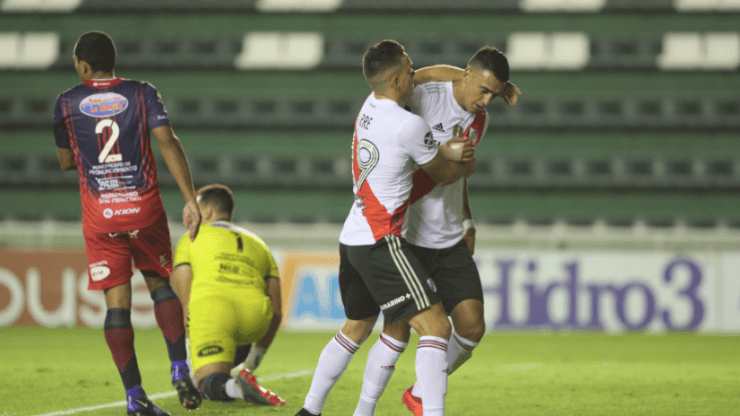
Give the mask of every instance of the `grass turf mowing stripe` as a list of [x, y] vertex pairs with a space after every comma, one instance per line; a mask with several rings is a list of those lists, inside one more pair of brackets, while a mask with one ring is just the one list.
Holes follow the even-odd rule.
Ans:
[[[119, 401], [110, 403], [74, 409], [65, 410], [42, 414], [34, 416], [52, 416], [69, 415], [84, 412], [98, 410], [106, 408], [126, 406], [126, 401]], [[315, 370], [303, 370], [301, 371], [281, 374], [265, 377], [258, 377], [257, 380], [261, 382], [266, 381], [294, 378], [300, 377], [306, 375], [312, 374]], [[166, 392], [153, 394], [148, 396], [150, 400], [169, 397], [178, 394], [174, 391]]]

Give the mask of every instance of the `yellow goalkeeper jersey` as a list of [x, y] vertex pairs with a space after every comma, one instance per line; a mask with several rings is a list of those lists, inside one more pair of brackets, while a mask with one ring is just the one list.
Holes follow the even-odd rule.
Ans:
[[229, 222], [218, 221], [201, 226], [195, 242], [191, 242], [187, 233], [180, 238], [175, 255], [174, 266], [188, 264], [192, 267], [191, 301], [196, 297], [222, 293], [226, 290], [251, 290], [265, 297], [265, 276], [279, 277], [277, 265], [267, 245], [256, 235]]

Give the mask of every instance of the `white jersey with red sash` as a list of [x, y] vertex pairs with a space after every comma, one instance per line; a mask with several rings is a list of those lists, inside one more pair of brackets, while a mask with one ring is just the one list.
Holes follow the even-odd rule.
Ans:
[[[404, 236], [410, 244], [428, 248], [439, 249], [451, 247], [463, 238], [462, 216], [464, 179], [460, 179], [456, 183], [439, 187], [425, 171], [418, 169], [414, 174], [414, 181], [407, 221], [408, 225]], [[488, 125], [488, 116], [486, 111], [475, 114], [468, 112], [459, 105], [453, 95], [452, 82], [430, 82], [415, 87], [412, 108], [413, 112], [420, 115], [431, 127], [435, 140], [442, 144], [456, 137], [465, 137], [477, 144], [486, 132]]]
[[372, 245], [389, 233], [401, 237], [412, 187], [412, 176], [416, 167], [430, 162], [438, 152], [438, 142], [435, 141], [428, 125], [422, 118], [404, 109], [392, 100], [376, 98], [372, 93], [364, 104], [356, 121], [352, 149], [354, 193], [355, 201], [345, 222], [340, 237], [340, 242], [347, 246]]

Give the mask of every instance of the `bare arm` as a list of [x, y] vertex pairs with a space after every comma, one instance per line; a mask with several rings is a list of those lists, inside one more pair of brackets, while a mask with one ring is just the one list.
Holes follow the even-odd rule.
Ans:
[[190, 237], [192, 242], [197, 234], [201, 219], [200, 213], [196, 201], [196, 195], [187, 159], [180, 140], [176, 137], [170, 126], [164, 125], [151, 130], [158, 142], [160, 151], [169, 169], [176, 181], [185, 199], [186, 203], [183, 213], [183, 225], [189, 229]]
[[[474, 159], [474, 155], [471, 142], [461, 138], [455, 138], [441, 145], [438, 153], [433, 160], [420, 167], [437, 183], [441, 185], [446, 185], [454, 183], [467, 174]], [[464, 143], [464, 149], [461, 158], [456, 158], [452, 146], [457, 143]]]
[[463, 192], [463, 206], [462, 215], [464, 224], [469, 225], [469, 228], [464, 228], [464, 232], [463, 237], [472, 255], [474, 253], [475, 245], [476, 234], [476, 230], [474, 226], [472, 212], [469, 201], [469, 193], [468, 188], [467, 177], [464, 181]]
[[454, 81], [462, 77], [464, 71], [460, 68], [448, 65], [436, 65], [434, 66], [422, 68], [416, 71], [413, 78], [414, 85], [418, 85], [429, 82], [441, 82]]
[[254, 344], [256, 346], [267, 350], [273, 341], [277, 331], [282, 321], [282, 303], [280, 278], [273, 276], [268, 276], [265, 278], [266, 288], [265, 292], [271, 300], [273, 312], [273, 317], [267, 334]]
[[74, 154], [72, 150], [68, 148], [61, 148], [57, 147], [58, 160], [62, 169], [66, 171], [71, 170], [76, 170], [77, 168], [76, 163], [74, 159]]
[[187, 324], [189, 313], [189, 300], [192, 278], [192, 267], [188, 264], [180, 264], [174, 269], [170, 279], [170, 283], [173, 289], [181, 301], [185, 323]]

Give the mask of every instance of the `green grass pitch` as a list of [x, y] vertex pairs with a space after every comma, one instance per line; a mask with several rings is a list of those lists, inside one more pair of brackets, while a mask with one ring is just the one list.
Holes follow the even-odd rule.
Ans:
[[[446, 402], [448, 415], [564, 415], [740, 415], [740, 340], [739, 336], [682, 334], [661, 335], [545, 334], [494, 333], [486, 335], [471, 360], [450, 377]], [[100, 329], [1, 328], [0, 333], [0, 416], [38, 415], [122, 401], [124, 397], [122, 386]], [[241, 403], [223, 404], [206, 402], [198, 411], [190, 412], [182, 409], [174, 396], [155, 399], [155, 403], [175, 415], [294, 415], [301, 407], [311, 381], [311, 374], [262, 382], [265, 386], [279, 393], [289, 405], [279, 408], [261, 408]], [[281, 332], [256, 375], [266, 377], [314, 369], [322, 348], [333, 334]], [[168, 362], [164, 340], [157, 329], [135, 330], [135, 341], [144, 387], [150, 395], [170, 391]], [[329, 397], [323, 416], [351, 416], [358, 399], [367, 352], [377, 337], [375, 333], [362, 348]], [[411, 415], [401, 403], [401, 394], [414, 380], [414, 349], [418, 338], [412, 338], [410, 349], [400, 359], [395, 373], [379, 404], [376, 415]], [[125, 415], [125, 409], [120, 406], [68, 414], [89, 415]]]

